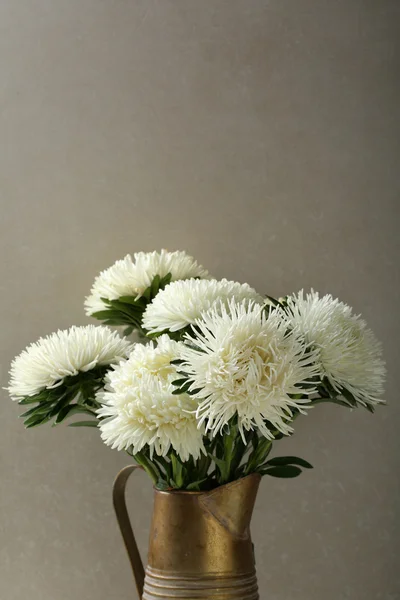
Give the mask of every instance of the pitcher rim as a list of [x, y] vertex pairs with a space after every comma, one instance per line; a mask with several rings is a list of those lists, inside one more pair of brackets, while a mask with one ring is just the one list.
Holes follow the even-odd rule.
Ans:
[[258, 473], [250, 473], [250, 474], [218, 486], [209, 490], [204, 490], [198, 491], [177, 489], [163, 490], [158, 489], [153, 485], [153, 489], [157, 494], [168, 495], [180, 495], [195, 496], [207, 494], [215, 492], [220, 489], [228, 487], [238, 483], [239, 482], [252, 478], [256, 478], [261, 480], [262, 476]]

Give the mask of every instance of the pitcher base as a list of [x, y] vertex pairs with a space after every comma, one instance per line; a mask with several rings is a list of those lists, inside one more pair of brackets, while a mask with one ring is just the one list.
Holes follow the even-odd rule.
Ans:
[[257, 581], [255, 572], [237, 575], [223, 575], [210, 573], [199, 576], [192, 576], [176, 572], [164, 572], [147, 566], [144, 585], [143, 600], [166, 600], [170, 599], [191, 600], [201, 599], [224, 600], [259, 600]]

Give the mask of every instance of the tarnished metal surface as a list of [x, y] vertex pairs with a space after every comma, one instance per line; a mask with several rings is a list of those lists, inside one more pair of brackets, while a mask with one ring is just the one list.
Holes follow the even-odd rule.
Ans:
[[[208, 492], [162, 491], [155, 490], [153, 518], [151, 527], [148, 560], [144, 584], [143, 600], [160, 600], [172, 598], [191, 600], [198, 598], [213, 598], [217, 600], [257, 600], [258, 596], [252, 544], [250, 534], [250, 522], [260, 480], [260, 475], [251, 475]], [[117, 516], [134, 572], [139, 592], [142, 584], [143, 564], [138, 565], [134, 536], [125, 519], [121, 520], [117, 511]], [[122, 478], [124, 488], [132, 468]], [[117, 507], [121, 488], [117, 492]]]
[[254, 572], [249, 574], [225, 576], [218, 574], [202, 574], [190, 577], [188, 576], [182, 577], [179, 573], [175, 574], [162, 572], [147, 567], [146, 572], [143, 596], [143, 600], [177, 599], [184, 600], [191, 600], [199, 598], [218, 600], [258, 600], [259, 596], [256, 576]]
[[129, 465], [121, 470], [118, 474], [114, 482], [113, 489], [113, 500], [114, 508], [120, 529], [131, 564], [135, 580], [137, 590], [139, 598], [142, 598], [144, 579], [144, 568], [132, 529], [126, 505], [125, 494], [126, 484], [131, 473], [140, 467], [133, 465]]

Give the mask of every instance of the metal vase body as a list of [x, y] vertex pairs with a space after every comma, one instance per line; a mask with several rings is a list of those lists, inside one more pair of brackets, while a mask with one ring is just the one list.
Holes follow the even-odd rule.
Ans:
[[177, 598], [191, 600], [195, 598], [202, 598], [228, 600], [255, 600], [259, 599], [256, 576], [253, 549], [250, 534], [250, 523], [259, 483], [259, 476], [250, 476], [205, 493], [171, 492], [155, 491], [154, 510], [150, 536], [148, 559], [144, 584], [143, 600], [156, 600]]
[[[259, 600], [255, 567], [254, 554], [250, 533], [250, 523], [261, 476], [254, 474], [207, 492], [163, 491], [155, 490], [153, 515], [150, 534], [147, 566], [144, 572], [144, 584], [136, 577], [140, 570], [130, 554], [139, 594], [143, 600], [164, 600], [170, 599], [191, 600], [207, 599], [220, 600]], [[128, 551], [127, 540], [124, 536]]]

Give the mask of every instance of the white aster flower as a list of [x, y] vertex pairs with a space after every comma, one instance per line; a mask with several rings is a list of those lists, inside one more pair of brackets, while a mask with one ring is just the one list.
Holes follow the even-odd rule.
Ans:
[[312, 290], [309, 294], [304, 295], [303, 291], [288, 297], [288, 307], [286, 311], [291, 325], [304, 336], [305, 340], [319, 351], [318, 361], [321, 377], [326, 377], [333, 388], [339, 395], [345, 389], [362, 405], [372, 405], [384, 402], [381, 398], [384, 392], [385, 364], [382, 358], [382, 350], [381, 345], [367, 325], [359, 316], [353, 314], [350, 307], [337, 299], [333, 299], [331, 295], [326, 295], [320, 298], [318, 293]]
[[151, 456], [155, 453], [164, 457], [172, 447], [184, 462], [191, 456], [196, 459], [205, 451], [203, 444], [203, 433], [197, 422], [195, 414], [196, 403], [188, 394], [176, 395], [172, 392], [177, 389], [171, 383], [177, 379], [176, 368], [169, 362], [177, 358], [181, 344], [170, 339], [166, 335], [159, 338], [157, 347], [151, 342], [145, 346], [137, 344], [127, 361], [122, 362], [106, 375], [105, 391], [98, 395], [98, 400], [104, 404], [98, 411], [98, 416], [104, 419], [100, 421], [101, 436], [106, 444], [119, 450], [131, 448], [133, 453], [139, 453], [144, 447], [149, 446]]
[[216, 434], [233, 416], [237, 415], [240, 433], [244, 436], [244, 431], [256, 428], [267, 438], [273, 439], [272, 428], [288, 435], [292, 430], [288, 423], [293, 415], [292, 408], [302, 412], [307, 399], [291, 399], [290, 394], [310, 394], [313, 390], [310, 385], [305, 392], [301, 387], [309, 382], [316, 372], [314, 364], [315, 355], [296, 335], [288, 330], [285, 320], [279, 311], [275, 311], [267, 318], [261, 306], [253, 304], [230, 302], [228, 307], [214, 307], [196, 322], [197, 334], [192, 336], [186, 335], [187, 340], [180, 352], [180, 357], [183, 361], [179, 369], [186, 374], [191, 382], [192, 397], [198, 401], [197, 416], [200, 422], [206, 422], [206, 428]]
[[235, 299], [236, 302], [247, 301], [247, 303], [251, 301], [262, 304], [264, 299], [252, 288], [248, 285], [223, 279], [219, 280], [194, 280], [178, 281], [167, 285], [165, 289], [159, 292], [152, 302], [147, 307], [143, 316], [143, 328], [153, 333], [167, 331], [175, 332], [192, 324], [206, 311], [215, 305], [222, 306], [227, 306], [230, 300]]
[[162, 250], [147, 253], [143, 252], [135, 253], [133, 259], [129, 254], [123, 259], [118, 261], [113, 265], [99, 274], [95, 280], [90, 294], [85, 301], [86, 314], [90, 316], [96, 312], [104, 310], [105, 306], [101, 299], [115, 300], [123, 296], [132, 296], [136, 298], [140, 297], [151, 284], [155, 276], [159, 275], [161, 279], [171, 272], [171, 281], [196, 277], [208, 277], [208, 272], [191, 257], [183, 251], [169, 252]]
[[132, 346], [124, 339], [106, 327], [89, 325], [81, 327], [74, 326], [67, 330], [60, 330], [30, 345], [18, 356], [12, 362], [10, 372], [10, 381], [8, 390], [13, 400], [19, 400], [25, 397], [34, 395], [45, 389], [49, 389], [57, 387], [63, 383], [65, 377], [74, 376], [81, 372], [86, 372], [98, 366], [113, 364], [128, 356]]

